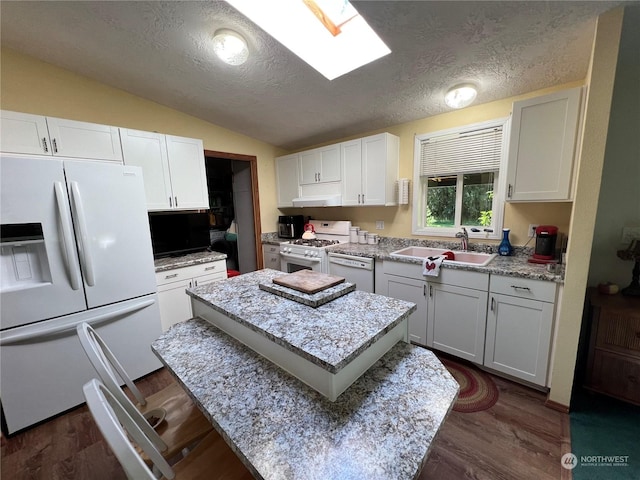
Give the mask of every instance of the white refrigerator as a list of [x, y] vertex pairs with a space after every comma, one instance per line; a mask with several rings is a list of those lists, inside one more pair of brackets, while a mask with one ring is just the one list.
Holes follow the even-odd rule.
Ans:
[[82, 385], [96, 375], [80, 346], [75, 326], [82, 322], [89, 322], [106, 341], [132, 377], [137, 378], [161, 367], [149, 346], [161, 333], [152, 250], [141, 169], [118, 163], [37, 156], [0, 154], [0, 396], [3, 432], [10, 434], [83, 403]]

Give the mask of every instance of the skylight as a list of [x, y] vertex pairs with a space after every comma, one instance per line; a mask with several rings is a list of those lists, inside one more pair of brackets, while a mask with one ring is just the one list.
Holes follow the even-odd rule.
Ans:
[[328, 79], [332, 80], [386, 55], [390, 53], [389, 49], [352, 5], [348, 0], [279, 0], [275, 1], [239, 0], [226, 0], [234, 7]]

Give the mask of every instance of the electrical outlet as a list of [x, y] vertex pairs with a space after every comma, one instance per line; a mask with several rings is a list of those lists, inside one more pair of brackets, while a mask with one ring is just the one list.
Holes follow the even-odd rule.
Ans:
[[384, 221], [376, 221], [376, 229], [379, 230], [383, 230], [384, 228]]
[[528, 237], [531, 238], [535, 237], [535, 233], [536, 229], [538, 226], [537, 224], [529, 224]]

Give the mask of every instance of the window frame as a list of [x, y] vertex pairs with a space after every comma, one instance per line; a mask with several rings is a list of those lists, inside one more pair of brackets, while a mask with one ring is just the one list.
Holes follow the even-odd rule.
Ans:
[[463, 173], [457, 172], [456, 189], [456, 202], [454, 216], [455, 225], [453, 228], [447, 227], [429, 227], [420, 223], [425, 217], [426, 212], [427, 190], [426, 185], [427, 177], [420, 177], [421, 142], [426, 139], [441, 136], [456, 134], [472, 130], [502, 127], [502, 143], [500, 153], [501, 157], [498, 171], [495, 172], [494, 183], [494, 192], [492, 218], [493, 224], [493, 232], [472, 232], [467, 228], [468, 233], [470, 238], [491, 239], [500, 239], [502, 235], [507, 174], [507, 158], [509, 142], [510, 122], [510, 117], [505, 117], [482, 122], [465, 125], [449, 129], [415, 135], [414, 144], [414, 159], [412, 225], [412, 235], [454, 237], [464, 225], [460, 225], [462, 212], [461, 212]]

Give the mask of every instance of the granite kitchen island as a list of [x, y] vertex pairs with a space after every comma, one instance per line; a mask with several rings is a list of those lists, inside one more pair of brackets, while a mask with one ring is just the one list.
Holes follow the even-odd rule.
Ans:
[[[182, 385], [257, 479], [411, 479], [418, 475], [426, 459], [433, 439], [456, 399], [459, 386], [432, 352], [401, 341], [396, 342], [333, 401], [296, 378], [272, 362], [202, 318], [195, 318], [174, 326], [152, 345], [153, 350]], [[190, 290], [194, 303], [218, 312], [225, 311], [237, 324], [248, 321], [259, 336], [274, 336], [284, 348], [295, 350], [309, 361], [323, 363], [322, 369], [338, 368], [368, 347], [366, 337], [374, 338], [398, 327], [415, 306], [365, 292], [352, 292], [315, 309], [260, 290], [257, 283], [282, 272], [264, 270]]]

